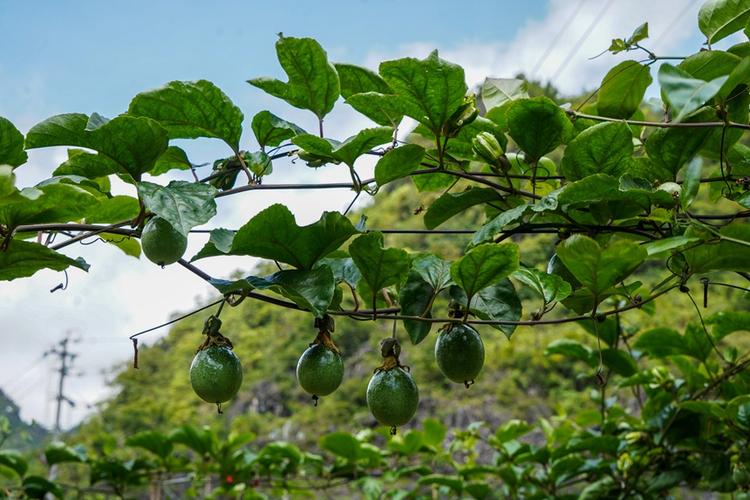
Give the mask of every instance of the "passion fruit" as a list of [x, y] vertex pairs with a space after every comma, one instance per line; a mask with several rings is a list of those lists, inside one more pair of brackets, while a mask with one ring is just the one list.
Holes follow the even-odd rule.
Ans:
[[397, 367], [387, 370], [379, 370], [374, 373], [369, 382], [366, 394], [367, 403], [371, 413], [379, 423], [394, 428], [403, 425], [410, 421], [416, 412], [419, 399], [418, 388], [410, 373], [401, 367]]
[[230, 347], [225, 345], [211, 345], [198, 351], [192, 361], [190, 368], [190, 379], [192, 387], [196, 394], [206, 402], [218, 404], [228, 401], [236, 395], [240, 387], [243, 376], [242, 367], [239, 359]]
[[154, 217], [148, 221], [143, 229], [141, 236], [141, 243], [143, 252], [149, 260], [161, 266], [171, 264], [178, 261], [184, 253], [187, 247], [187, 237], [177, 230], [166, 220], [160, 217]]
[[485, 356], [484, 346], [480, 336], [476, 330], [467, 324], [459, 323], [454, 323], [442, 328], [435, 345], [435, 356], [438, 366], [443, 374], [452, 381], [458, 383], [463, 383], [468, 387], [472, 384], [482, 368]]
[[344, 370], [344, 364], [339, 353], [322, 344], [314, 344], [303, 352], [297, 363], [296, 374], [300, 386], [315, 399], [321, 396], [329, 395], [337, 389], [343, 380]]
[[582, 284], [571, 272], [564, 264], [556, 253], [554, 253], [548, 263], [547, 268], [547, 274], [557, 275], [570, 284], [573, 289], [581, 288]]

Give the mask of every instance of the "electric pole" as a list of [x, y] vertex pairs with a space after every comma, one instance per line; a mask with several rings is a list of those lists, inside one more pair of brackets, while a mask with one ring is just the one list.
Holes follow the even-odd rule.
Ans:
[[56, 356], [60, 363], [57, 371], [59, 375], [58, 382], [58, 388], [56, 398], [56, 407], [54, 428], [53, 430], [55, 435], [59, 435], [61, 431], [61, 412], [63, 402], [68, 403], [71, 407], [75, 406], [75, 402], [64, 394], [64, 386], [65, 380], [70, 373], [71, 366], [77, 354], [70, 352], [69, 348], [69, 344], [73, 342], [69, 334], [46, 352], [44, 356], [52, 355]]

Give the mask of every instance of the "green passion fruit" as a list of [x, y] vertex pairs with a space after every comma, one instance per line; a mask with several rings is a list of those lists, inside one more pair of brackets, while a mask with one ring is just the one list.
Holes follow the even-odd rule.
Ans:
[[340, 354], [322, 344], [314, 344], [303, 352], [297, 363], [296, 373], [299, 384], [306, 392], [312, 395], [314, 400], [321, 396], [329, 395], [337, 389], [342, 381], [344, 373], [344, 364]]
[[177, 262], [183, 255], [187, 247], [187, 238], [173, 227], [168, 221], [160, 217], [154, 217], [148, 221], [143, 229], [141, 236], [141, 243], [143, 251], [147, 258], [156, 264], [163, 266]]
[[552, 255], [552, 256], [547, 265], [547, 273], [553, 275], [557, 275], [570, 284], [573, 289], [580, 288], [582, 285], [580, 281], [576, 278], [564, 264], [556, 253]]
[[481, 370], [484, 362], [485, 352], [482, 340], [477, 331], [469, 325], [461, 323], [455, 323], [442, 328], [435, 345], [435, 356], [438, 366], [443, 374], [453, 382], [462, 383], [469, 387]]
[[243, 376], [240, 360], [229, 346], [221, 345], [212, 345], [198, 351], [193, 360], [190, 367], [190, 380], [193, 389], [200, 398], [207, 402], [218, 404], [228, 401], [236, 395], [240, 387]]
[[410, 421], [416, 412], [419, 399], [418, 388], [411, 375], [401, 367], [396, 367], [388, 370], [378, 370], [372, 376], [367, 387], [366, 398], [369, 409], [378, 422], [384, 425], [392, 427], [393, 434], [395, 427], [403, 425]]

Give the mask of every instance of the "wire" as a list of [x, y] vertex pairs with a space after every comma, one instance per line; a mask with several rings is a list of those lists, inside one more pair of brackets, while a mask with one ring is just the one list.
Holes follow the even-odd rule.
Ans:
[[614, 0], [609, 0], [604, 6], [599, 13], [589, 25], [582, 35], [571, 49], [568, 55], [558, 68], [550, 79], [550, 81], [556, 81], [561, 74], [572, 60], [598, 24], [606, 12], [612, 5]]
[[662, 33], [655, 39], [651, 45], [652, 50], [656, 50], [669, 33], [674, 29], [681, 20], [699, 0], [688, 0], [680, 13], [676, 16]]
[[557, 43], [573, 22], [586, 0], [580, 0], [570, 15], [563, 24], [562, 27], [554, 37], [548, 47], [534, 65], [533, 69], [529, 72], [528, 77], [531, 79], [537, 72], [557, 45]]

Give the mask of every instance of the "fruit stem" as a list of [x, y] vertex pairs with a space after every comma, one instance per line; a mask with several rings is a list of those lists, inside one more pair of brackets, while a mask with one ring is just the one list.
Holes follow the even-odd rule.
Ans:
[[391, 426], [390, 431], [390, 435], [395, 436], [397, 433], [397, 427], [395, 426]]

